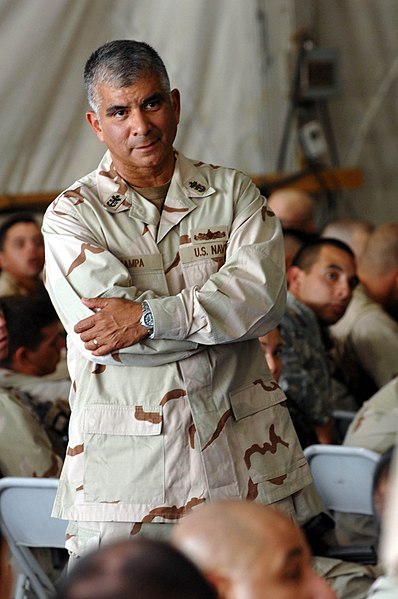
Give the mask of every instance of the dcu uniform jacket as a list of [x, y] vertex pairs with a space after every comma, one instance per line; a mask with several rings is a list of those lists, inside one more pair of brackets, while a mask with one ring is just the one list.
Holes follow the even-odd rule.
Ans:
[[[269, 374], [257, 338], [279, 324], [286, 302], [283, 245], [279, 223], [250, 179], [238, 171], [196, 163], [177, 153], [175, 169], [161, 215], [153, 204], [142, 197], [117, 175], [108, 152], [96, 171], [84, 177], [57, 198], [47, 210], [43, 223], [46, 251], [46, 287], [68, 333], [68, 363], [72, 384], [69, 444], [53, 515], [74, 520], [140, 522], [145, 521], [170, 522], [182, 517], [187, 510], [207, 500], [227, 498], [248, 498], [268, 504], [284, 500], [310, 483], [311, 478], [286, 406], [284, 394]], [[72, 327], [92, 312], [80, 302], [82, 297], [117, 297], [149, 303], [155, 318], [154, 338], [103, 357], [91, 356]]]

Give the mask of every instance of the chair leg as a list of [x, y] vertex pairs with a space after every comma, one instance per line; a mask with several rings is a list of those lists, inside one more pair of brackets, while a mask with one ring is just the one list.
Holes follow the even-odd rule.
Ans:
[[29, 599], [28, 591], [29, 593], [29, 582], [27, 578], [24, 574], [20, 573], [16, 577], [13, 599]]

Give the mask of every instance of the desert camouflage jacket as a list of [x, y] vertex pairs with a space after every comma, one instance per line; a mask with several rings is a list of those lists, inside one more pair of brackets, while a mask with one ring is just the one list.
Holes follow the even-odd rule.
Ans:
[[29, 399], [23, 395], [19, 395], [12, 390], [0, 389], [0, 472], [2, 476], [49, 477], [56, 477], [60, 475], [62, 460], [55, 452], [49, 437], [42, 423], [33, 408]]
[[[72, 383], [69, 445], [53, 514], [74, 520], [125, 521], [173, 521], [184, 515], [188, 509], [208, 499], [247, 497], [267, 503], [283, 500], [310, 483], [310, 475], [286, 408], [284, 395], [269, 374], [256, 337], [275, 327], [282, 315], [286, 298], [283, 247], [279, 223], [250, 179], [238, 171], [193, 162], [179, 153], [161, 215], [154, 205], [128, 186], [118, 175], [107, 153], [96, 171], [84, 177], [57, 198], [47, 210], [43, 223], [46, 251], [46, 287], [68, 333], [68, 362]], [[74, 324], [91, 313], [81, 302], [81, 297], [121, 297], [140, 302], [147, 299], [155, 318], [154, 338], [104, 357], [93, 357], [73, 331]]]
[[370, 399], [366, 401], [357, 413], [348, 430], [344, 441], [344, 445], [363, 447], [375, 451], [379, 453], [383, 453], [392, 446], [396, 444], [398, 427], [398, 376], [385, 385], [375, 394]]
[[335, 358], [347, 378], [347, 383], [361, 404], [398, 374], [397, 354], [398, 350], [398, 322], [384, 310], [382, 306], [371, 298], [362, 284], [354, 290], [352, 299], [343, 317], [334, 325], [330, 329], [335, 342]]

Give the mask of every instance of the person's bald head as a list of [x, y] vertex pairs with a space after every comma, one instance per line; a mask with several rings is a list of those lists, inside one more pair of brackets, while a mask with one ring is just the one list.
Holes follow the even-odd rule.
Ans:
[[246, 501], [223, 501], [206, 504], [185, 517], [174, 529], [172, 542], [198, 566], [216, 588], [221, 598], [230, 599], [326, 599], [334, 599], [334, 594], [325, 581], [317, 576], [311, 569], [311, 557], [309, 548], [301, 530], [287, 516], [272, 508]]
[[333, 238], [339, 239], [349, 245], [358, 259], [362, 254], [370, 235], [375, 228], [373, 224], [368, 221], [363, 219], [342, 218], [333, 220], [326, 224], [321, 234], [322, 237]]
[[283, 229], [291, 229], [300, 230], [309, 233], [315, 232], [315, 205], [312, 196], [306, 191], [296, 188], [282, 188], [276, 190], [271, 193], [268, 199], [268, 204], [271, 209], [276, 215], [280, 219]]
[[376, 301], [386, 308], [396, 309], [398, 305], [398, 222], [391, 222], [382, 224], [376, 227], [369, 237], [364, 250], [358, 262], [358, 275], [360, 280], [365, 286], [372, 297]]

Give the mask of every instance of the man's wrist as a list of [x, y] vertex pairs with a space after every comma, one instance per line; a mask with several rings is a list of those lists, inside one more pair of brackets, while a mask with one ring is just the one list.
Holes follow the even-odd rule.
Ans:
[[147, 301], [145, 299], [142, 303], [142, 315], [140, 320], [140, 324], [145, 327], [148, 331], [149, 337], [153, 339], [154, 327], [154, 319], [152, 311]]

